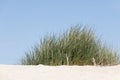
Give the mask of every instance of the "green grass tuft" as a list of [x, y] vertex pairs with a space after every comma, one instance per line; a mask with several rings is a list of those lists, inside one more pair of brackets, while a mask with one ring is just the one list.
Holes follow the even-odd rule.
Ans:
[[99, 65], [114, 65], [119, 63], [119, 59], [117, 53], [116, 53], [109, 48], [105, 45], [98, 39], [97, 38], [92, 30], [83, 26], [84, 27], [78, 26], [74, 26], [76, 27], [72, 27], [67, 31], [58, 37], [55, 36], [55, 35], [47, 37], [43, 37], [45, 38], [40, 40], [40, 44], [31, 51], [25, 54], [25, 57], [22, 59], [21, 64], [26, 65], [36, 65], [40, 64], [49, 65], [93, 65], [93, 58], [95, 59], [94, 64]]

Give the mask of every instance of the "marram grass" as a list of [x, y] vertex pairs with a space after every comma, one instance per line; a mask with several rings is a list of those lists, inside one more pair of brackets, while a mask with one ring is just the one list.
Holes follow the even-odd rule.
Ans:
[[[92, 64], [99, 65], [115, 65], [119, 63], [119, 58], [117, 54], [105, 45], [98, 39], [97, 38], [92, 30], [88, 28], [83, 26], [84, 27], [78, 26], [74, 26], [76, 27], [72, 27], [67, 31], [58, 37], [55, 36], [55, 35], [47, 37], [44, 37], [44, 39], [41, 39], [39, 45], [34, 47], [34, 49], [26, 53], [21, 62], [24, 65], [36, 65], [40, 64], [49, 65], [94, 65]], [[94, 58], [94, 63], [93, 63], [92, 59], [93, 60]]]

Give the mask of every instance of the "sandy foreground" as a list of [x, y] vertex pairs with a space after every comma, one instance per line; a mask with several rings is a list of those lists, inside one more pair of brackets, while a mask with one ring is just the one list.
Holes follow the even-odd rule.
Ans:
[[120, 80], [120, 65], [114, 66], [101, 67], [99, 66], [45, 66], [41, 65], [35, 66], [30, 66], [14, 65], [0, 65], [0, 80]]

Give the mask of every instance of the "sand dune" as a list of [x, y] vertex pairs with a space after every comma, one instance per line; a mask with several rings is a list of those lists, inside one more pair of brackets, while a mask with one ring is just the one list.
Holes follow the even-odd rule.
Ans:
[[120, 80], [120, 65], [116, 66], [109, 66], [105, 67], [95, 66], [45, 66], [41, 65], [35, 66], [30, 66], [14, 65], [0, 65], [0, 80]]

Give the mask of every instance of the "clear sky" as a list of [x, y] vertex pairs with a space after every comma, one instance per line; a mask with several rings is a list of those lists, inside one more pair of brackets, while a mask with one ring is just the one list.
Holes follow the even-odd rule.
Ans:
[[117, 49], [119, 52], [120, 44], [120, 36], [119, 38], [120, 30], [120, 0], [0, 0], [0, 64], [17, 64], [19, 63], [21, 58], [24, 56], [25, 52], [28, 52], [35, 44], [39, 43], [41, 37], [45, 35], [49, 35], [51, 33], [55, 33], [56, 35], [66, 30], [70, 27], [78, 24], [87, 25], [93, 28], [98, 36], [104, 41], [111, 47]]

